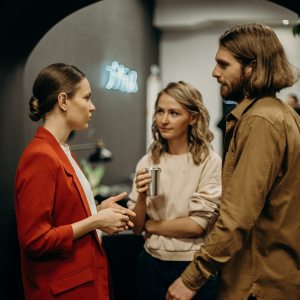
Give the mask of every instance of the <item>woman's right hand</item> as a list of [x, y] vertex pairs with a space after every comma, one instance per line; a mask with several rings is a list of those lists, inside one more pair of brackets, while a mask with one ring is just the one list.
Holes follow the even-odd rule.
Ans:
[[129, 221], [129, 217], [126, 213], [126, 209], [122, 209], [110, 207], [111, 208], [106, 208], [98, 211], [97, 214], [93, 215], [93, 217], [95, 224], [96, 228], [108, 234], [112, 234], [121, 232], [125, 230], [129, 229], [129, 224], [130, 224], [134, 225]]
[[149, 188], [149, 184], [151, 181], [151, 176], [147, 171], [145, 168], [137, 171], [136, 176], [135, 183], [137, 191], [140, 194], [144, 194], [145, 196]]

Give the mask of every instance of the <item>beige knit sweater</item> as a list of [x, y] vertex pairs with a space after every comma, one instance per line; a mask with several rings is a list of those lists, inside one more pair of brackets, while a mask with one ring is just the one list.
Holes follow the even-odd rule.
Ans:
[[[208, 232], [210, 228], [214, 223], [218, 215], [221, 193], [221, 159], [216, 153], [212, 151], [207, 159], [198, 166], [194, 164], [191, 154], [175, 155], [163, 154], [159, 164], [153, 164], [149, 154], [145, 155], [137, 164], [136, 170], [153, 166], [157, 166], [161, 168], [159, 187], [159, 195], [154, 197], [147, 197], [147, 214], [150, 219], [157, 220], [167, 220], [190, 216], [197, 223]], [[203, 243], [205, 238], [171, 238], [156, 234], [152, 234], [145, 242], [144, 246], [146, 251], [153, 256], [162, 260], [183, 261], [191, 261], [195, 253]], [[132, 189], [129, 195], [128, 208], [133, 209], [138, 196], [134, 183]]]

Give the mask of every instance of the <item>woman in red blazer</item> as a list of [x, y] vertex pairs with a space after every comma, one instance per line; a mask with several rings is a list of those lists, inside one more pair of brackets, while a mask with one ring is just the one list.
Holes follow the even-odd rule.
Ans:
[[87, 181], [66, 144], [67, 138], [72, 130], [80, 130], [88, 127], [88, 123], [95, 108], [91, 100], [91, 91], [89, 83], [82, 72], [73, 66], [62, 64], [53, 64], [42, 70], [35, 81], [33, 88], [33, 96], [30, 100], [30, 118], [37, 122], [41, 117], [44, 121], [43, 127], [38, 128], [36, 135], [23, 152], [18, 166], [16, 178], [16, 213], [18, 234], [21, 252], [21, 262], [24, 291], [26, 300], [46, 300], [50, 299], [73, 300], [79, 299], [109, 300], [108, 268], [105, 254], [101, 246], [101, 239], [100, 230], [110, 234], [122, 231], [133, 225], [129, 220], [129, 216], [133, 213], [115, 203], [125, 197], [125, 193], [110, 198], [104, 201], [96, 208], [90, 187]]

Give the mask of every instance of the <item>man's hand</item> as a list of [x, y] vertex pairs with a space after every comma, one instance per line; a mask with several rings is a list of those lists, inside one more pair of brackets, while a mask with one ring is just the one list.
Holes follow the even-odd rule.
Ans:
[[196, 293], [197, 292], [186, 287], [181, 278], [180, 276], [179, 278], [177, 278], [169, 288], [166, 296], [166, 300], [189, 300], [193, 298], [195, 295]]

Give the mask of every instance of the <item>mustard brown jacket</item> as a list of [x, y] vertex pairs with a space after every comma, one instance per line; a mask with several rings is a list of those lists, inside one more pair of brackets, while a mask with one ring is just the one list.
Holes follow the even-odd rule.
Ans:
[[275, 300], [300, 300], [300, 118], [290, 107], [280, 100], [274, 97], [267, 97], [256, 100], [244, 100], [227, 116], [226, 125], [225, 158], [223, 162], [223, 171], [222, 175], [223, 193], [221, 202], [220, 215], [213, 229], [204, 245], [195, 255], [193, 262], [189, 265], [182, 275], [183, 282], [191, 289], [199, 289], [214, 271], [220, 270], [219, 300], [246, 300], [251, 294], [258, 299]]

